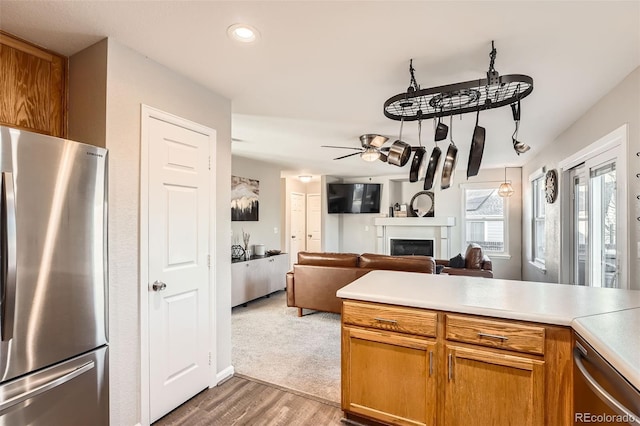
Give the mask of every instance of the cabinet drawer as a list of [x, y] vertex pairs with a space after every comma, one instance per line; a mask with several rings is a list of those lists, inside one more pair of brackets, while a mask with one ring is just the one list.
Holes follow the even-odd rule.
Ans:
[[432, 337], [436, 336], [437, 313], [423, 310], [403, 307], [391, 306], [358, 302], [344, 301], [343, 306], [342, 319], [345, 324], [349, 324], [403, 333]]
[[446, 339], [526, 353], [539, 354], [544, 354], [545, 328], [541, 327], [523, 325], [507, 321], [488, 320], [448, 314], [446, 318]]

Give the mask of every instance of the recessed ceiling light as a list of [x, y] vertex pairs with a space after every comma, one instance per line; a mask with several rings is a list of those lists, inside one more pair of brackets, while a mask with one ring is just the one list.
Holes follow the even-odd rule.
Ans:
[[257, 41], [259, 37], [259, 32], [253, 27], [249, 25], [245, 24], [241, 24], [237, 23], [232, 25], [227, 29], [227, 33], [229, 37], [233, 40], [245, 43], [251, 43]]

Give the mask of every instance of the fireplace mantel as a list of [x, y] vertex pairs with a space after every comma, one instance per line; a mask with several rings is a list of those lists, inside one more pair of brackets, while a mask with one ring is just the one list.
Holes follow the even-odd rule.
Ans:
[[390, 240], [395, 238], [434, 239], [435, 258], [449, 259], [451, 256], [451, 232], [456, 223], [455, 217], [422, 217], [390, 218], [381, 217], [373, 219], [376, 227], [377, 245], [377, 252], [381, 254], [390, 254]]
[[417, 217], [395, 218], [381, 217], [373, 219], [375, 226], [416, 226], [420, 227], [424, 226], [433, 227], [451, 227], [455, 226], [455, 217]]

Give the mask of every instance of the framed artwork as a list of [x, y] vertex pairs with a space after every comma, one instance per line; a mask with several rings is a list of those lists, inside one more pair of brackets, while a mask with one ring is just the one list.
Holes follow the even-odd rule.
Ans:
[[259, 181], [254, 179], [232, 176], [231, 183], [231, 221], [259, 221]]

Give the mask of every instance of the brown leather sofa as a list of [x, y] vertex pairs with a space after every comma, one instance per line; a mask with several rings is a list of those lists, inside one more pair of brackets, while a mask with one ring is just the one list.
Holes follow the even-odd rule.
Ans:
[[435, 273], [436, 266], [435, 261], [432, 257], [422, 256], [390, 256], [366, 253], [361, 255], [350, 253], [326, 253], [298, 252], [298, 262], [293, 266], [293, 270], [286, 275], [287, 306], [298, 308], [298, 316], [302, 316], [303, 308], [314, 310], [337, 313], [341, 313], [341, 301], [336, 295], [336, 291], [369, 272], [376, 269], [428, 273]]
[[470, 244], [467, 248], [464, 258], [465, 264], [465, 268], [456, 268], [450, 267], [450, 261], [437, 259], [435, 264], [444, 266], [442, 272], [451, 275], [480, 276], [479, 277], [493, 278], [492, 263], [490, 259], [487, 255], [483, 254], [481, 246], [474, 244]]

